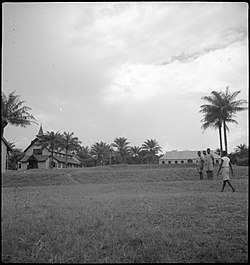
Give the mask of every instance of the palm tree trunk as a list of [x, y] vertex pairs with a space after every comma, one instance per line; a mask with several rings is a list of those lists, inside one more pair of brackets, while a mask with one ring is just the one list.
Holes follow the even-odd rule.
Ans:
[[224, 136], [224, 137], [225, 151], [228, 152], [227, 140], [226, 129], [226, 123], [227, 122], [223, 121]]
[[222, 149], [223, 151], [222, 142], [222, 136], [221, 127], [223, 126], [219, 126], [219, 133], [220, 147], [220, 156], [222, 156]]
[[67, 163], [68, 159], [68, 149], [66, 147], [66, 152], [65, 165], [66, 169], [68, 166], [68, 161]]

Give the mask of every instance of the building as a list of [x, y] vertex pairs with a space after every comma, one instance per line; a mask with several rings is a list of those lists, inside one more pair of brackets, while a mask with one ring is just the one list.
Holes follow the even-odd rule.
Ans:
[[[25, 155], [18, 163], [18, 169], [49, 169], [52, 160], [51, 153], [47, 148], [42, 149], [40, 145], [39, 146], [39, 141], [38, 137], [43, 134], [43, 130], [41, 125], [38, 133], [35, 139], [31, 141], [30, 145], [24, 150]], [[59, 152], [55, 152], [53, 155], [53, 167], [56, 168], [64, 168], [66, 167], [65, 158], [66, 158], [66, 154], [65, 150], [63, 150]], [[69, 152], [68, 155], [67, 161], [68, 167], [74, 168], [76, 167], [80, 167], [81, 165], [80, 161], [77, 158], [74, 154]]]
[[[189, 164], [196, 163], [198, 155], [197, 154], [198, 151], [191, 151], [187, 150], [185, 151], [181, 151], [173, 150], [175, 151], [166, 152], [159, 160], [159, 164]], [[220, 161], [221, 157], [217, 154], [215, 152], [211, 151], [211, 153], [213, 156], [215, 160], [215, 164], [220, 164]]]
[[8, 169], [8, 165], [7, 164], [9, 152], [13, 151], [13, 149], [12, 148], [4, 137], [1, 137], [1, 171], [2, 173], [6, 171]]

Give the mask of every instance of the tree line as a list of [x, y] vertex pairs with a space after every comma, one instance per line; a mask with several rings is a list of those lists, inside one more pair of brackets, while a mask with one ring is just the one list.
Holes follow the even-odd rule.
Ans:
[[[52, 161], [55, 152], [64, 149], [66, 150], [66, 155], [70, 151], [76, 153], [83, 166], [89, 166], [111, 164], [138, 163], [158, 163], [159, 155], [161, 148], [155, 139], [148, 139], [140, 146], [130, 146], [127, 138], [121, 137], [115, 138], [113, 143], [109, 144], [104, 142], [97, 142], [90, 147], [81, 146], [77, 137], [74, 137], [74, 133], [65, 132], [62, 134], [51, 131], [38, 138], [43, 148], [48, 148], [52, 155]], [[238, 123], [235, 119], [236, 113], [248, 109], [242, 105], [247, 103], [245, 99], [235, 100], [241, 91], [230, 92], [228, 87], [226, 87], [226, 92], [211, 91], [211, 95], [202, 97], [207, 103], [200, 106], [200, 112], [203, 113], [202, 126], [203, 132], [209, 128], [218, 129], [219, 135], [220, 155], [224, 149], [228, 152], [227, 133], [229, 130], [228, 123]], [[20, 95], [15, 95], [15, 90], [7, 96], [2, 91], [1, 104], [1, 136], [3, 137], [5, 127], [9, 124], [24, 127], [33, 123], [37, 124], [36, 119], [28, 112], [32, 109], [27, 106], [22, 106], [25, 101], [20, 101]], [[230, 154], [232, 158], [233, 162], [248, 164], [248, 147], [244, 144], [236, 147], [235, 151]], [[12, 157], [19, 158], [23, 155], [21, 150], [15, 149]], [[223, 150], [222, 129], [224, 138], [224, 148]], [[67, 165], [67, 155], [65, 156], [65, 162]]]

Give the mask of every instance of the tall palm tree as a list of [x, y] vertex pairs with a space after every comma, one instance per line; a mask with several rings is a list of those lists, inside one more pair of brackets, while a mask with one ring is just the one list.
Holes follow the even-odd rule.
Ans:
[[226, 93], [213, 91], [211, 92], [211, 96], [202, 97], [202, 99], [207, 101], [210, 104], [201, 105], [201, 109], [200, 112], [204, 113], [204, 117], [202, 121], [203, 122], [202, 128], [207, 129], [208, 127], [219, 128], [220, 143], [221, 151], [222, 149], [222, 144], [221, 129], [223, 124], [224, 138], [225, 150], [228, 151], [227, 138], [227, 132], [229, 129], [226, 123], [233, 123], [238, 124], [236, 120], [232, 119], [235, 117], [235, 112], [242, 111], [247, 109], [246, 107], [242, 107], [243, 104], [247, 103], [244, 99], [234, 101], [235, 97], [241, 92], [239, 91], [234, 92], [231, 94], [229, 93], [228, 86], [226, 89]]
[[202, 127], [203, 131], [204, 131], [210, 127], [219, 130], [219, 136], [220, 150], [224, 150], [222, 148], [222, 122], [223, 124], [222, 117], [222, 111], [221, 106], [223, 105], [223, 101], [220, 93], [213, 91], [210, 96], [205, 96], [201, 98], [209, 103], [210, 104], [205, 104], [200, 106], [201, 109], [200, 112], [203, 113], [203, 119], [200, 121], [203, 122]]
[[8, 98], [2, 91], [1, 104], [1, 136], [3, 136], [5, 127], [9, 124], [16, 126], [26, 127], [27, 125], [31, 125], [32, 122], [37, 124], [35, 118], [28, 112], [32, 109], [31, 108], [27, 106], [22, 106], [25, 101], [21, 101], [19, 100], [20, 96], [19, 95], [15, 95], [15, 91], [14, 91], [8, 95]]
[[39, 144], [41, 145], [41, 149], [46, 148], [51, 152], [51, 159], [50, 168], [53, 168], [54, 160], [53, 162], [54, 154], [55, 152], [59, 152], [63, 147], [63, 139], [62, 135], [58, 132], [54, 133], [52, 130], [51, 132], [47, 131], [47, 133], [42, 135], [37, 136], [39, 140]]
[[102, 165], [106, 163], [109, 159], [109, 156], [111, 151], [111, 147], [110, 145], [106, 143], [101, 141], [100, 143], [96, 142], [96, 143], [92, 145], [91, 149], [91, 153], [94, 157], [97, 162], [97, 165]]
[[111, 146], [117, 148], [117, 152], [120, 156], [121, 157], [121, 161], [124, 165], [126, 161], [126, 157], [128, 156], [130, 150], [129, 143], [127, 140], [127, 138], [123, 137], [117, 137], [119, 138], [115, 138], [113, 144], [112, 142]]
[[232, 118], [235, 118], [235, 114], [238, 112], [249, 109], [246, 107], [244, 107], [242, 106], [248, 102], [244, 99], [236, 100], [235, 99], [241, 92], [240, 90], [232, 93], [229, 92], [229, 87], [226, 87], [226, 93], [222, 93], [223, 101], [224, 103], [222, 113], [223, 119], [224, 139], [225, 146], [225, 150], [228, 151], [227, 138], [227, 130], [229, 131], [228, 127], [227, 127], [226, 123], [233, 123], [238, 124], [238, 122]]
[[63, 145], [66, 151], [65, 164], [67, 168], [68, 166], [68, 152], [71, 151], [76, 150], [81, 142], [81, 141], [78, 140], [78, 137], [74, 137], [73, 135], [75, 134], [73, 132], [69, 133], [70, 132], [65, 132], [63, 133], [63, 137], [62, 139]]
[[161, 148], [158, 143], [155, 139], [146, 139], [142, 145], [142, 149], [146, 151], [147, 151], [146, 157], [147, 156], [149, 160], [148, 161], [152, 163], [154, 162], [157, 156], [158, 152], [162, 151], [161, 150]]

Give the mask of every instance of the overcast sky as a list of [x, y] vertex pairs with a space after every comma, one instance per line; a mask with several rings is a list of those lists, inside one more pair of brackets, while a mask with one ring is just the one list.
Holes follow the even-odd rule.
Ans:
[[[101, 2], [63, 3], [2, 3], [3, 22], [2, 31], [2, 90], [6, 95], [15, 90], [32, 110], [30, 111], [42, 126], [44, 131], [74, 132], [85, 147], [101, 141], [111, 144], [116, 137], [126, 137], [132, 146], [140, 146], [147, 139], [156, 139], [164, 152], [172, 150], [201, 150], [208, 147], [214, 149], [219, 147], [218, 131], [209, 129], [203, 133], [201, 126], [202, 115], [199, 111], [201, 105], [205, 103], [200, 97], [208, 95], [214, 90], [225, 91], [228, 85], [230, 91], [242, 90], [237, 99], [248, 99], [248, 88], [249, 84], [248, 73], [248, 4], [243, 2], [206, 2]], [[230, 124], [228, 137], [229, 151], [233, 151], [236, 146], [244, 143], [248, 145], [248, 110], [237, 114], [238, 125]], [[39, 129], [39, 125], [32, 125], [24, 128], [7, 125], [4, 136], [7, 140], [15, 143], [16, 147], [25, 149], [35, 137]]]

